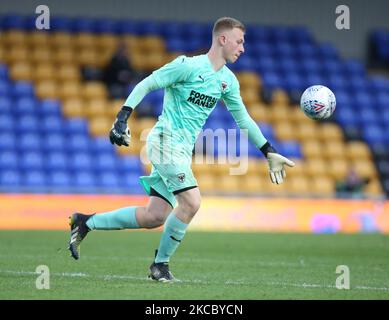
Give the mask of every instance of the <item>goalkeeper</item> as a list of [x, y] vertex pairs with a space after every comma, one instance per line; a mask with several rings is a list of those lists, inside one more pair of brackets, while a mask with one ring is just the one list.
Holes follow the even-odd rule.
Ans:
[[155, 258], [150, 267], [149, 277], [154, 280], [165, 282], [173, 281], [174, 277], [169, 270], [169, 261], [184, 237], [189, 224], [200, 207], [201, 197], [197, 182], [191, 170], [192, 152], [197, 137], [218, 100], [222, 99], [239, 127], [248, 131], [249, 140], [267, 157], [271, 182], [281, 184], [285, 176], [285, 165], [292, 167], [294, 163], [279, 154], [265, 138], [256, 124], [248, 114], [240, 95], [239, 84], [236, 77], [227, 67], [225, 63], [234, 63], [244, 51], [244, 25], [236, 19], [225, 17], [216, 20], [213, 29], [212, 45], [207, 54], [191, 57], [181, 56], [155, 71], [136, 86], [125, 102], [110, 132], [110, 139], [113, 144], [129, 146], [130, 140], [130, 132], [127, 126], [127, 121], [134, 109], [149, 92], [161, 88], [165, 89], [163, 112], [147, 138], [147, 153], [152, 165], [152, 170], [149, 176], [140, 177], [140, 181], [150, 198], [146, 207], [138, 206], [122, 208], [109, 212], [91, 215], [76, 213], [71, 216], [71, 236], [69, 247], [72, 257], [78, 260], [80, 244], [90, 230], [108, 230], [150, 228], [155, 228], [164, 224], [164, 228]]

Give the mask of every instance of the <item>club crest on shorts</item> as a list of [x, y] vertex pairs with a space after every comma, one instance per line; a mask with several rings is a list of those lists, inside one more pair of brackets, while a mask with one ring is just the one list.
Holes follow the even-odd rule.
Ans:
[[224, 81], [222, 81], [221, 84], [221, 88], [223, 93], [224, 93], [227, 87], [227, 83]]
[[183, 173], [181, 173], [177, 175], [177, 177], [181, 183], [183, 183], [185, 179], [185, 174]]

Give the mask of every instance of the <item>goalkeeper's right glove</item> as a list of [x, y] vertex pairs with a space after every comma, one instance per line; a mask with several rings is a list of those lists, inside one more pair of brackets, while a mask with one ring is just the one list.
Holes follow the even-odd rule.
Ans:
[[109, 134], [110, 142], [119, 146], [124, 145], [128, 147], [131, 139], [131, 134], [127, 124], [127, 121], [133, 109], [127, 106], [123, 106], [119, 113], [118, 114], [116, 119], [111, 129]]
[[279, 154], [276, 150], [270, 143], [266, 142], [260, 149], [268, 160], [269, 169], [269, 173], [272, 183], [281, 184], [286, 176], [286, 172], [284, 168], [284, 165], [291, 167], [295, 166], [295, 163], [287, 158]]

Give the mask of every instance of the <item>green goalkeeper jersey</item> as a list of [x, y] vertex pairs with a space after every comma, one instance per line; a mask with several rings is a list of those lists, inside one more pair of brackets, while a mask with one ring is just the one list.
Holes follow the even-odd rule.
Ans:
[[[198, 136], [207, 119], [219, 100], [222, 99], [238, 125], [242, 129], [247, 129], [249, 138], [258, 148], [265, 144], [266, 140], [255, 122], [251, 119], [242, 101], [238, 80], [230, 69], [225, 65], [216, 72], [206, 54], [192, 57], [180, 56], [152, 73], [148, 80], [154, 82], [153, 88], [165, 88], [163, 111], [151, 133], [153, 136], [160, 132], [182, 145], [187, 145], [187, 150], [191, 152]], [[135, 107], [143, 97], [134, 90], [124, 105]], [[142, 93], [147, 93], [148, 89]]]

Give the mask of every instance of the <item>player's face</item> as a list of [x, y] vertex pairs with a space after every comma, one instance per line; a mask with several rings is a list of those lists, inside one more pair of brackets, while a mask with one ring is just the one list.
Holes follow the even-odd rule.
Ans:
[[224, 33], [224, 37], [223, 54], [226, 61], [230, 63], [234, 63], [244, 51], [244, 33], [241, 29], [237, 28], [234, 28], [234, 29], [227, 31]]

